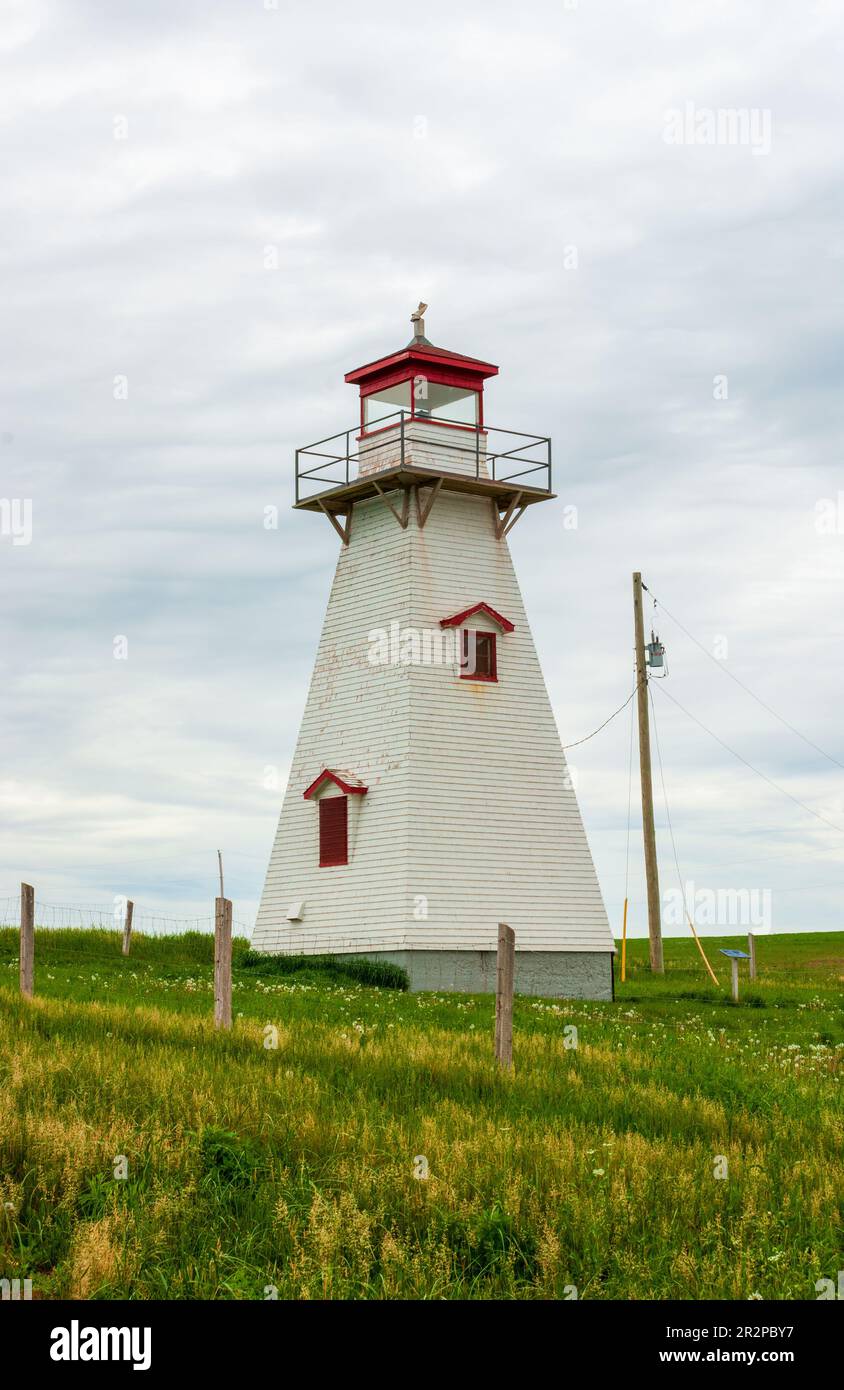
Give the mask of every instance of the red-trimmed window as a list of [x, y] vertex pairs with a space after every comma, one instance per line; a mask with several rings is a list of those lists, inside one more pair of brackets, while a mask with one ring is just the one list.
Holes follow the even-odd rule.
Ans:
[[470, 629], [462, 629], [460, 634], [461, 646], [460, 678], [469, 680], [497, 682], [496, 634], [489, 631], [478, 631]]
[[375, 389], [361, 395], [361, 434], [368, 434], [399, 426], [403, 412], [408, 421], [422, 421], [475, 431], [483, 428], [483, 393], [475, 389], [450, 385], [431, 379], [420, 372], [411, 379]]
[[323, 797], [319, 801], [319, 847], [320, 853], [319, 862], [321, 867], [343, 865], [348, 864], [348, 796]]
[[407, 380], [391, 386], [379, 389], [361, 396], [361, 424], [363, 432], [398, 426], [402, 411], [409, 415], [413, 412], [412, 383]]

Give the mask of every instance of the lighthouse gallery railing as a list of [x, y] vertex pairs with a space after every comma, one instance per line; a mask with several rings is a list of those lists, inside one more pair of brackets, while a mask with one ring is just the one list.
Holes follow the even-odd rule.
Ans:
[[[454, 426], [467, 436], [465, 444], [454, 440], [454, 431], [436, 443], [437, 452], [463, 465], [458, 471], [466, 475], [465, 462], [472, 464], [475, 478], [501, 483], [510, 483], [521, 479], [523, 485], [551, 492], [551, 438], [497, 427], [474, 428], [456, 420], [415, 416], [401, 410], [369, 422], [368, 432], [361, 434], [359, 425], [296, 450], [296, 503], [318, 494], [312, 490], [303, 495], [303, 488], [318, 484], [333, 488], [348, 485], [352, 480], [353, 465], [359, 467], [368, 454], [385, 448], [385, 432], [395, 428], [397, 449], [394, 467], [403, 467], [413, 444], [431, 445], [431, 436], [413, 432], [419, 427]], [[513, 438], [520, 441], [507, 449], [502, 446]], [[434, 466], [424, 470], [434, 474], [439, 470]], [[307, 466], [302, 464], [313, 459], [320, 461]], [[485, 439], [485, 449], [481, 449], [481, 436]], [[507, 472], [514, 464], [517, 470]]]

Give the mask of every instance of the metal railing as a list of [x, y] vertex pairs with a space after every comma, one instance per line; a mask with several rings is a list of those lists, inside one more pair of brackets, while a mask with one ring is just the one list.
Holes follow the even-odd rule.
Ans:
[[[302, 491], [323, 483], [323, 490], [349, 485], [368, 455], [380, 451], [394, 456], [382, 467], [404, 467], [407, 461], [414, 467], [411, 447], [415, 445], [445, 457], [442, 468], [427, 463], [423, 466], [432, 473], [452, 471], [504, 484], [530, 478], [521, 485], [551, 492], [551, 438], [502, 428], [467, 426], [464, 422], [440, 417], [430, 419], [399, 410], [367, 423], [367, 431], [362, 434], [358, 425], [296, 450], [296, 503], [317, 495], [316, 491]], [[456, 426], [467, 436], [465, 444], [455, 440], [453, 431], [441, 439], [419, 432], [420, 427]], [[521, 441], [509, 448], [502, 447], [507, 441], [502, 436]], [[502, 472], [506, 467], [523, 464], [516, 472]], [[449, 470], [448, 460], [464, 466]], [[315, 459], [320, 461], [307, 467], [302, 464]], [[466, 460], [472, 466], [467, 472]]]

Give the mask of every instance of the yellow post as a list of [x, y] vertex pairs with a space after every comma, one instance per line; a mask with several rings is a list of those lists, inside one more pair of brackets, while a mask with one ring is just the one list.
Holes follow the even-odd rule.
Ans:
[[687, 910], [686, 912], [687, 918], [695, 941], [710, 977], [715, 985], [718, 986], [719, 982], [707, 958], [697, 933], [692, 919]]
[[621, 981], [624, 982], [626, 978], [626, 933], [628, 904], [628, 900], [626, 897], [624, 902], [621, 964]]

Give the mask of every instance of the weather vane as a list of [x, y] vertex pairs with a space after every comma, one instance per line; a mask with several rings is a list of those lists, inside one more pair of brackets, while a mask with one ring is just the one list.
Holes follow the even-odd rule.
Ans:
[[425, 335], [425, 329], [424, 314], [428, 307], [426, 303], [420, 301], [417, 310], [411, 314], [411, 322], [414, 327], [414, 337], [417, 339], [424, 339]]

